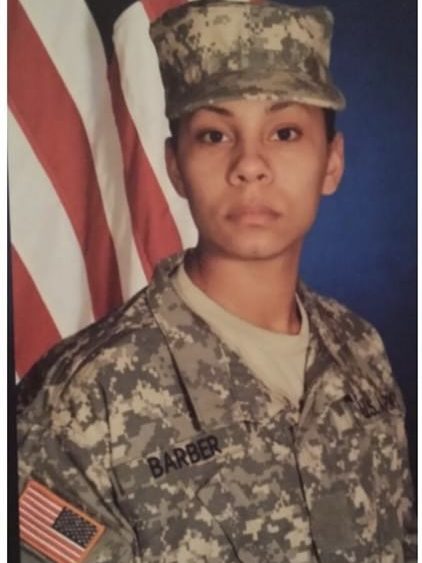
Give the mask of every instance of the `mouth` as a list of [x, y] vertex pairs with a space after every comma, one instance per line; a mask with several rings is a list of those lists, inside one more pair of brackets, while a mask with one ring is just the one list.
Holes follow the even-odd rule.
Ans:
[[282, 214], [268, 206], [259, 204], [254, 205], [241, 205], [230, 209], [226, 216], [227, 219], [235, 223], [250, 225], [265, 225], [273, 222], [281, 217]]

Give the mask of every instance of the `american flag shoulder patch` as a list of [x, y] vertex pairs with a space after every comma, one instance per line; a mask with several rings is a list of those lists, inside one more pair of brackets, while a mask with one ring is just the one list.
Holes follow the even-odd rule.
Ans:
[[89, 552], [98, 541], [105, 528], [85, 513], [51, 492], [48, 488], [34, 480], [29, 480], [19, 500], [19, 526], [21, 540], [36, 551], [55, 563], [78, 563], [85, 560]]

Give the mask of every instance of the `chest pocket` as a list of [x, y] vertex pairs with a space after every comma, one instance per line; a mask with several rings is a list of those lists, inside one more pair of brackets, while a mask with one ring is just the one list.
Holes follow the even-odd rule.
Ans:
[[355, 422], [351, 432], [357, 437], [360, 454], [365, 454], [371, 466], [364, 469], [373, 477], [372, 488], [375, 497], [384, 496], [386, 502], [393, 502], [393, 497], [397, 497], [398, 489], [403, 479], [403, 472], [406, 465], [407, 453], [404, 417], [401, 408], [391, 398], [390, 402], [378, 410], [374, 409], [364, 408], [349, 403], [349, 408]]
[[401, 413], [395, 409], [390, 409], [367, 419], [364, 423], [365, 432], [371, 436], [372, 470], [375, 508], [377, 515], [377, 532], [380, 546], [384, 547], [398, 540], [402, 540], [403, 523], [401, 519], [402, 508], [401, 504], [405, 495], [404, 486], [408, 469], [406, 440], [404, 418]]
[[116, 493], [116, 499], [122, 512], [134, 528], [137, 535], [141, 552], [146, 561], [193, 561], [214, 561], [210, 556], [215, 554], [215, 561], [225, 561], [229, 562], [238, 560], [217, 521], [209, 511], [200, 498], [200, 493], [216, 476], [229, 459], [244, 457], [247, 438], [247, 430], [243, 422], [231, 426], [196, 435], [182, 441], [170, 444], [158, 440], [149, 446], [142, 455], [127, 459], [115, 465], [111, 476]]
[[310, 535], [301, 495], [292, 449], [280, 435], [276, 446], [268, 438], [268, 428], [260, 430], [242, 422], [196, 437], [189, 442], [174, 444], [165, 450], [154, 449], [141, 457], [126, 461], [116, 466], [113, 471], [118, 500], [121, 509], [136, 531], [142, 554], [146, 561], [223, 562], [246, 561], [260, 563], [275, 561], [282, 562], [294, 561], [300, 551], [304, 555], [310, 548]]
[[357, 403], [346, 395], [319, 413], [305, 428], [298, 445], [298, 457], [311, 520], [312, 533], [321, 562], [331, 561], [337, 553], [342, 553], [344, 558], [359, 561], [378, 560], [379, 554], [387, 544], [396, 541], [399, 534], [397, 502], [401, 496], [403, 459], [401, 448], [403, 433], [403, 422], [400, 409], [388, 406], [380, 412]]

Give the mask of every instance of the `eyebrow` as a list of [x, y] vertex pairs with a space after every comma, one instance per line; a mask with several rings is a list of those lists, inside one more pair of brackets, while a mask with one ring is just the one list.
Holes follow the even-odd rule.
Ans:
[[233, 113], [225, 108], [219, 107], [220, 106], [207, 105], [203, 105], [205, 106], [200, 106], [197, 111], [203, 110], [208, 111], [219, 114], [220, 115], [229, 116], [233, 116]]
[[292, 102], [276, 102], [268, 108], [267, 112], [269, 113], [281, 110], [283, 110], [292, 105]]

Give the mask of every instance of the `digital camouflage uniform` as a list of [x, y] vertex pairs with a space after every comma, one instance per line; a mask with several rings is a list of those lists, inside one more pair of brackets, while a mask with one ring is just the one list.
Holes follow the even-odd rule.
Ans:
[[[19, 386], [18, 417], [19, 473], [21, 490], [32, 477], [104, 525], [106, 530], [87, 560], [100, 563], [237, 563], [397, 563], [416, 560], [412, 546], [411, 492], [404, 426], [404, 408], [379, 337], [371, 326], [334, 301], [318, 296], [301, 284], [298, 290], [310, 322], [310, 341], [307, 353], [304, 396], [299, 411], [286, 400], [277, 402], [237, 356], [179, 298], [168, 278], [180, 262], [180, 257], [163, 262], [150, 285], [113, 314], [60, 344], [35, 366]], [[325, 8], [299, 9], [268, 2], [254, 6], [244, 2], [200, 2], [192, 2], [167, 13], [151, 27], [151, 36], [157, 49], [165, 88], [167, 117], [175, 118], [202, 105], [230, 98], [265, 98], [337, 109], [344, 107], [344, 98], [332, 83], [327, 69], [333, 16]], [[44, 560], [24, 545], [22, 563]]]
[[[311, 335], [306, 364], [305, 393], [300, 412], [286, 402], [273, 403], [267, 390], [239, 359], [179, 298], [169, 279], [181, 257], [162, 262], [151, 285], [110, 316], [61, 343], [37, 365], [19, 386], [19, 471], [21, 488], [31, 476], [105, 525], [106, 532], [87, 560], [96, 562], [271, 563], [345, 562], [366, 563], [416, 561], [409, 547], [411, 526], [410, 478], [407, 459], [403, 404], [378, 335], [372, 327], [332, 299], [320, 297], [301, 284], [299, 293], [309, 317]], [[21, 562], [37, 561], [26, 554]]]

